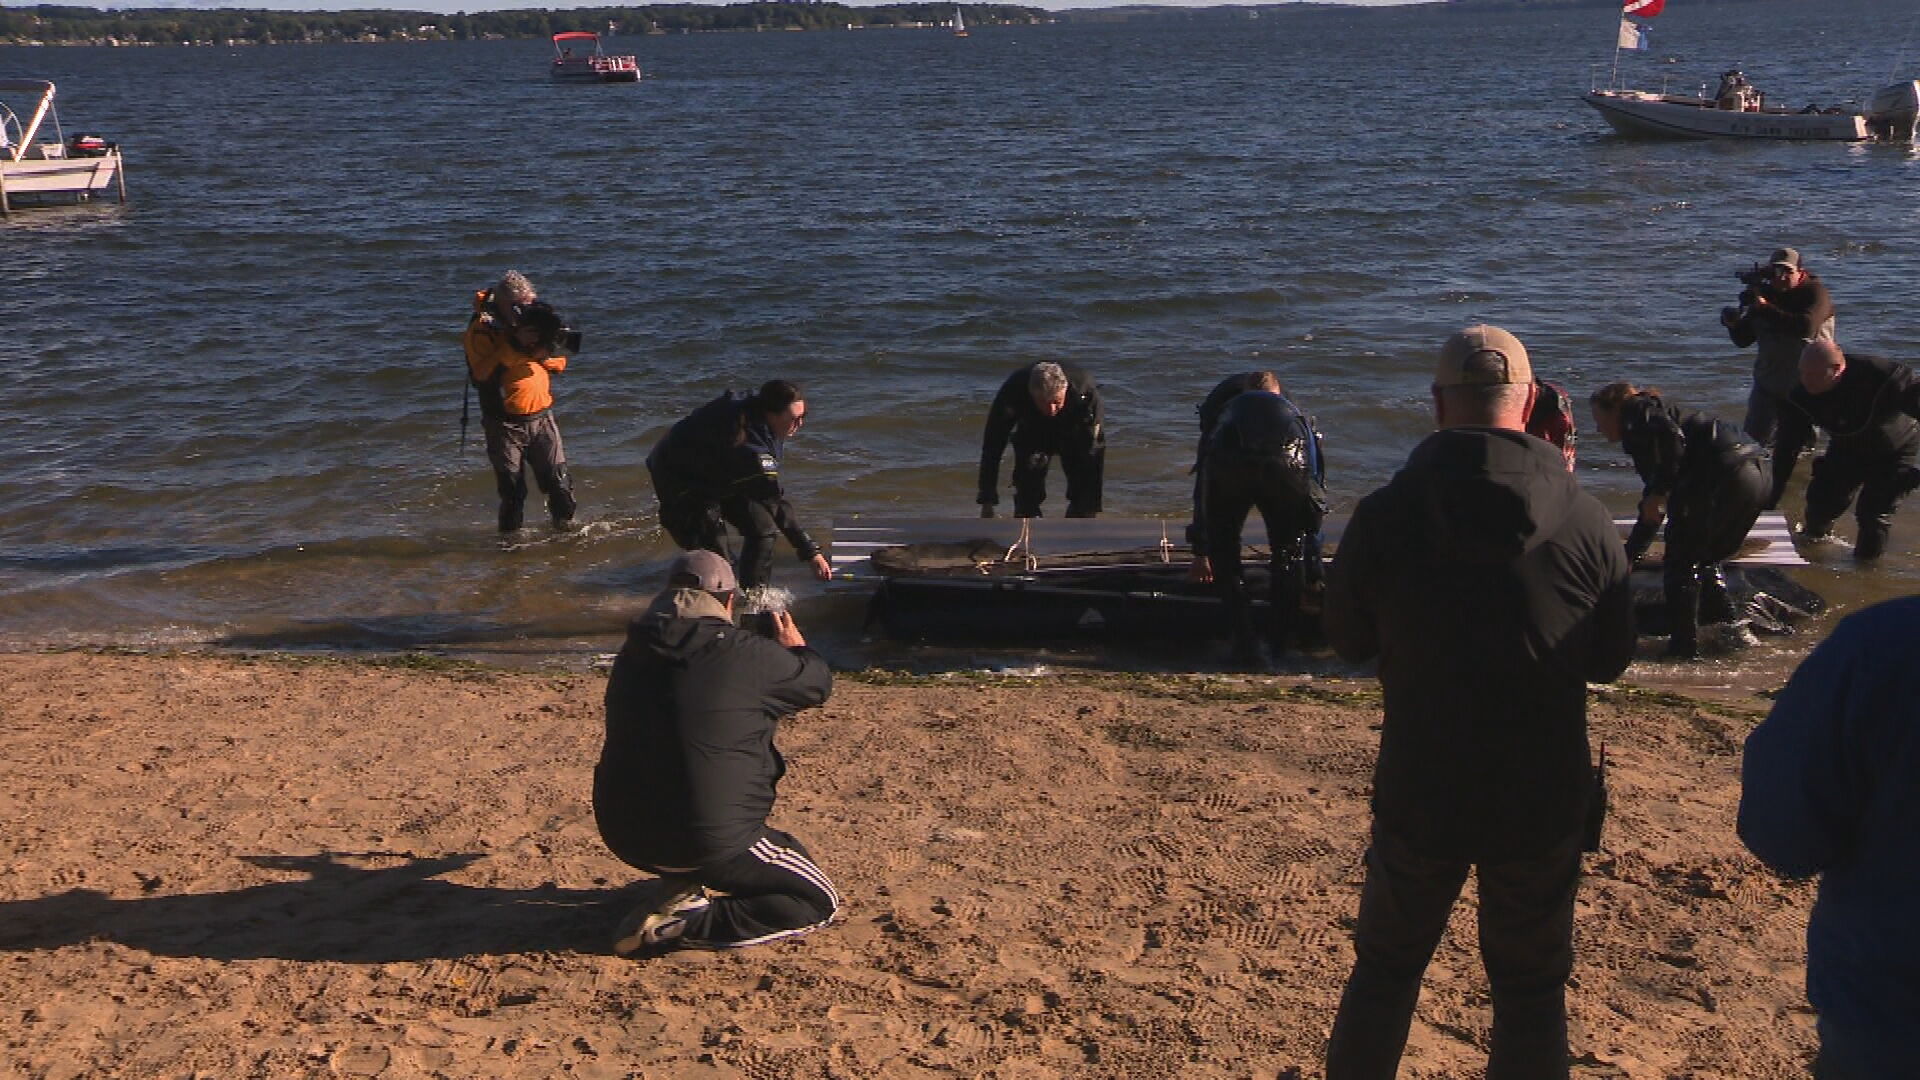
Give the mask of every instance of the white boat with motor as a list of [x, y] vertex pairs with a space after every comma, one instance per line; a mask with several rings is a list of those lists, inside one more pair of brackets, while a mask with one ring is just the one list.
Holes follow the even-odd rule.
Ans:
[[[77, 203], [117, 185], [120, 201], [127, 201], [119, 147], [95, 135], [77, 134], [70, 139], [64, 136], [54, 104], [55, 84], [46, 80], [0, 79], [0, 214], [11, 213], [20, 199], [70, 198]], [[51, 119], [55, 137], [51, 142], [39, 141], [44, 124]], [[10, 101], [25, 112], [16, 112]]]
[[602, 50], [599, 37], [595, 32], [558, 32], [551, 37], [556, 51], [550, 67], [551, 79], [561, 82], [636, 82], [642, 76], [634, 55], [607, 55]]
[[1813, 105], [1797, 110], [1772, 104], [1738, 70], [1724, 72], [1714, 95], [1681, 95], [1619, 89], [1591, 90], [1582, 97], [1620, 134], [1634, 137], [1695, 139], [1722, 138], [1851, 141], [1914, 141], [1916, 121], [1920, 121], [1920, 80], [1891, 84], [1873, 95], [1865, 108], [1836, 106], [1821, 108]]

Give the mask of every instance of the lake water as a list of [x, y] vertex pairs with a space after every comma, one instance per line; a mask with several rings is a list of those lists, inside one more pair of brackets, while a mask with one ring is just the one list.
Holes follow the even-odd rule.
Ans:
[[[984, 405], [1014, 365], [1060, 357], [1093, 369], [1109, 398], [1108, 513], [1185, 519], [1194, 404], [1225, 373], [1272, 366], [1324, 427], [1337, 511], [1385, 480], [1429, 426], [1425, 389], [1435, 346], [1460, 324], [1492, 320], [1521, 334], [1541, 371], [1584, 395], [1617, 377], [1662, 386], [1676, 401], [1739, 419], [1751, 365], [1715, 322], [1739, 288], [1731, 272], [1792, 243], [1834, 289], [1845, 344], [1913, 362], [1912, 282], [1920, 262], [1920, 158], [1907, 148], [1802, 144], [1649, 144], [1615, 138], [1576, 97], [1611, 57], [1613, 9], [1529, 13], [1372, 10], [1240, 20], [977, 29], [966, 41], [932, 30], [624, 38], [648, 75], [639, 86], [549, 86], [544, 41], [250, 48], [0, 49], [0, 75], [55, 79], [67, 129], [100, 132], [125, 147], [132, 203], [24, 212], [0, 223], [8, 421], [0, 437], [0, 643], [462, 644], [567, 654], [612, 648], [623, 614], [658, 586], [672, 547], [657, 527], [642, 458], [671, 422], [721, 390], [784, 375], [805, 385], [811, 413], [786, 470], [801, 517], [820, 530], [850, 513], [968, 515]], [[472, 293], [517, 266], [587, 334], [587, 347], [557, 385], [561, 420], [587, 530], [503, 549], [493, 534], [494, 493], [477, 434], [460, 447], [461, 331]], [[1674, 4], [1653, 26], [1653, 51], [1622, 62], [1636, 84], [1691, 89], [1736, 62], [1777, 100], [1839, 102], [1913, 71], [1913, 2]], [[1860, 573], [1843, 560], [1804, 575], [1847, 608], [1920, 584], [1920, 522], [1908, 508], [1885, 567]], [[1623, 513], [1638, 491], [1625, 454], [1588, 435], [1581, 478]]]

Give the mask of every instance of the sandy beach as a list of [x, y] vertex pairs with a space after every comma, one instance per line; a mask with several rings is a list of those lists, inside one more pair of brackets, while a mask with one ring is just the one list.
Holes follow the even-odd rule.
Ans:
[[[803, 941], [727, 954], [683, 953], [635, 964], [609, 955], [606, 942], [636, 876], [600, 848], [587, 797], [599, 741], [602, 676], [484, 670], [420, 662], [64, 652], [0, 654], [0, 866], [0, 1075], [27, 1077], [1022, 1077], [1313, 1077], [1349, 963], [1379, 705], [1371, 682], [1195, 676], [842, 678], [828, 707], [794, 718], [781, 739], [792, 766], [775, 823], [802, 836], [849, 900], [843, 921]], [[1598, 695], [1592, 724], [1613, 758], [1614, 816], [1581, 890], [1572, 1028], [1579, 1077], [1752, 1078], [1802, 1075], [1815, 1043], [1801, 984], [1809, 886], [1774, 879], [1741, 849], [1734, 833], [1740, 743], [1765, 706], [1628, 690]], [[1490, 1016], [1475, 947], [1471, 888], [1430, 971], [1402, 1076], [1468, 1077], [1482, 1066]]]

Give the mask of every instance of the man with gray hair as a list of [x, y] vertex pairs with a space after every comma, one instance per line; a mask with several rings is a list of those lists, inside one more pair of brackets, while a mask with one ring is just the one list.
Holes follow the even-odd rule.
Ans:
[[488, 459], [494, 469], [499, 497], [498, 528], [504, 534], [520, 529], [527, 492], [526, 472], [530, 469], [540, 490], [547, 496], [547, 507], [555, 529], [570, 528], [576, 510], [562, 440], [553, 412], [550, 376], [566, 370], [567, 356], [554, 354], [564, 330], [560, 319], [550, 306], [539, 302], [531, 281], [517, 271], [508, 271], [493, 289], [477, 291], [463, 341], [470, 383], [478, 391]]
[[1478, 869], [1480, 944], [1494, 1005], [1488, 1080], [1564, 1080], [1569, 1074], [1565, 988], [1572, 969], [1572, 917], [1582, 849], [1597, 846], [1599, 804], [1586, 726], [1586, 683], [1611, 681], [1627, 667], [1635, 644], [1628, 566], [1620, 536], [1604, 506], [1580, 489], [1555, 447], [1523, 430], [1536, 394], [1529, 359], [1518, 338], [1496, 327], [1477, 325], [1451, 336], [1442, 348], [1432, 392], [1437, 425], [1390, 483], [1358, 503], [1331, 564], [1323, 617], [1328, 641], [1349, 662], [1377, 659], [1385, 713], [1374, 781], [1372, 835], [1354, 939], [1356, 962], [1341, 1002], [1328, 1050], [1327, 1080], [1393, 1080], [1425, 973], [1468, 872]]
[[1067, 482], [1067, 518], [1093, 517], [1101, 510], [1104, 457], [1103, 408], [1097, 385], [1087, 371], [1066, 362], [1041, 362], [1016, 370], [1003, 384], [991, 406], [984, 433], [977, 498], [982, 517], [992, 517], [998, 501], [998, 478], [1001, 459], [1010, 441], [1013, 449], [1014, 517], [1039, 517], [1046, 494], [1046, 475], [1054, 455], [1059, 454]]

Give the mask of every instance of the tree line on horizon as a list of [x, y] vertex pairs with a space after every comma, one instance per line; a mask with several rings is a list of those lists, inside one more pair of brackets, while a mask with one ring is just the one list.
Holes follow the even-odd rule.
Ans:
[[[954, 3], [909, 3], [857, 8], [835, 3], [757, 3], [718, 5], [682, 4], [647, 7], [600, 7], [563, 10], [530, 9], [448, 14], [403, 10], [313, 11], [157, 8], [108, 10], [52, 4], [0, 8], [0, 44], [251, 44], [542, 38], [564, 31], [589, 30], [606, 34], [611, 26], [619, 35], [713, 31], [806, 30], [932, 25], [952, 20]], [[1000, 4], [963, 4], [964, 15], [972, 25], [1027, 25], [1051, 21], [1052, 15], [1042, 9]]]

